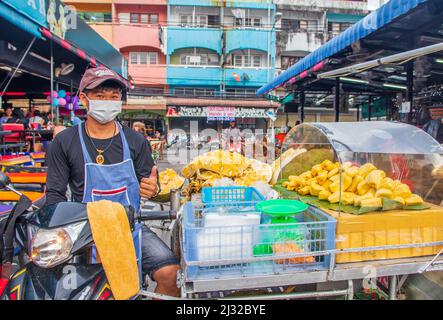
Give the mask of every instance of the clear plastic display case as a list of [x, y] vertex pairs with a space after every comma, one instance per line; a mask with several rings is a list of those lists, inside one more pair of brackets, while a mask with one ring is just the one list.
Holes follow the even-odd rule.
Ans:
[[[426, 202], [440, 205], [443, 199], [443, 147], [429, 135], [422, 130], [413, 126], [401, 123], [379, 121], [381, 122], [329, 123], [315, 123], [303, 124], [293, 128], [287, 135], [282, 148], [280, 179], [287, 179], [291, 176], [297, 176], [326, 160], [339, 163], [339, 173], [340, 178], [339, 191], [342, 193], [350, 190], [343, 190], [349, 183], [342, 174], [347, 173], [346, 166], [360, 167], [366, 164], [371, 164], [378, 170], [385, 173], [380, 175], [400, 182], [409, 186], [411, 192], [420, 196]], [[371, 188], [377, 189], [375, 184], [379, 181], [374, 181]], [[353, 171], [348, 176], [353, 177]], [[390, 197], [389, 193], [383, 196]], [[376, 180], [380, 177], [373, 177]]]
[[356, 249], [351, 252], [337, 254], [336, 259], [337, 263], [436, 255], [442, 248], [439, 244], [443, 239], [443, 147], [423, 130], [407, 124], [388, 122], [358, 122], [356, 123], [314, 123], [298, 125], [289, 132], [284, 142], [279, 167], [280, 171], [277, 185], [283, 197], [297, 198], [321, 209], [328, 214], [337, 219], [336, 242], [336, 249]]

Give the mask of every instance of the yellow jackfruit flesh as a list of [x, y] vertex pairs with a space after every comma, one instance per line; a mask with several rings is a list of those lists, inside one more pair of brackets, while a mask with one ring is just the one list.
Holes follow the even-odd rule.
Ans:
[[394, 180], [388, 177], [384, 177], [386, 178], [383, 178], [380, 184], [380, 185], [377, 186], [377, 189], [387, 189], [393, 191], [395, 185]]
[[376, 170], [376, 168], [373, 164], [369, 163], [367, 163], [365, 164], [359, 168], [358, 174], [362, 176], [364, 178], [366, 178], [367, 175], [374, 170]]
[[328, 172], [324, 170], [319, 172], [316, 178], [317, 179], [317, 183], [321, 185], [326, 182], [328, 178], [327, 179]]
[[324, 188], [320, 185], [316, 184], [318, 183], [314, 183], [310, 185], [310, 194], [313, 196], [318, 196], [320, 192], [324, 190]]
[[357, 191], [358, 195], [363, 195], [367, 193], [370, 189], [370, 187], [365, 180], [364, 180], [360, 182], [357, 187]]
[[381, 183], [383, 179], [384, 177], [385, 179], [386, 174], [384, 171], [378, 170], [373, 170], [367, 175], [366, 180], [366, 181], [370, 187], [374, 187], [377, 188]]
[[312, 175], [313, 177], [317, 175], [319, 172], [323, 170], [322, 165], [320, 164], [313, 166], [311, 170]]
[[[352, 205], [354, 202], [355, 194], [348, 192], [343, 192], [341, 195], [341, 203], [344, 205]], [[336, 193], [332, 193], [328, 198], [328, 201], [331, 203], [338, 203], [340, 200], [340, 193], [338, 192], [334, 192]]]
[[319, 196], [319, 200], [328, 200], [328, 198], [331, 194], [331, 192], [327, 191], [329, 190], [324, 189], [319, 193], [318, 198]]
[[362, 200], [360, 205], [362, 208], [367, 207], [376, 207], [378, 208], [383, 206], [382, 199], [378, 198], [369, 198], [371, 199], [366, 199]]
[[351, 185], [348, 189], [347, 191], [351, 192], [356, 193], [358, 184], [364, 180], [363, 177], [359, 176], [360, 175], [355, 175], [353, 178]]
[[414, 194], [409, 197], [405, 199], [405, 204], [408, 206], [424, 204], [424, 200], [419, 196], [415, 194]]
[[402, 204], [402, 205], [406, 205], [404, 204], [406, 203], [404, 198], [400, 197], [395, 197], [393, 200], [398, 202]]
[[330, 178], [338, 174], [339, 172], [339, 168], [335, 168], [331, 170], [328, 174], [328, 178]]
[[400, 183], [394, 188], [393, 193], [395, 197], [401, 197], [406, 199], [412, 195], [412, 193], [408, 185], [401, 183]]
[[376, 192], [375, 196], [381, 198], [387, 198], [391, 199], [393, 196], [393, 194], [391, 190], [387, 189], [380, 189]]
[[347, 168], [343, 171], [351, 177], [353, 177], [357, 175], [359, 170], [359, 168], [354, 166]]
[[308, 195], [310, 192], [310, 186], [305, 186], [307, 187], [304, 187], [298, 190], [298, 194], [299, 193], [302, 195]]
[[356, 206], [360, 206], [362, 201], [365, 200], [374, 198], [374, 194], [370, 192], [369, 192], [364, 195], [360, 196], [356, 196], [354, 199], [354, 205]]

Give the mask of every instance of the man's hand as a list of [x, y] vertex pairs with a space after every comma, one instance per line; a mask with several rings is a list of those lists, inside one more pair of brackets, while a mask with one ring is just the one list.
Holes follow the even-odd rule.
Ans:
[[140, 187], [140, 195], [142, 198], [149, 199], [157, 195], [159, 187], [157, 181], [157, 167], [153, 166], [150, 177], [148, 178], [144, 178], [141, 180]]

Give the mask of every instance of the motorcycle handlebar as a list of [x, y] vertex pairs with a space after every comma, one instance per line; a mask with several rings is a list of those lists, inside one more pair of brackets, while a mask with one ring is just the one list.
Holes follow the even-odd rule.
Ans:
[[144, 210], [142, 209], [138, 215], [136, 217], [137, 220], [141, 222], [143, 221], [162, 220], [175, 220], [177, 217], [177, 212], [173, 211], [154, 211]]

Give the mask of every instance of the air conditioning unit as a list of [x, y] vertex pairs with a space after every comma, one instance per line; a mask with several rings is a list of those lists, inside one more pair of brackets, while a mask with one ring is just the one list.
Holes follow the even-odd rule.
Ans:
[[201, 62], [201, 56], [187, 56], [186, 59], [186, 63], [189, 64], [200, 64]]

